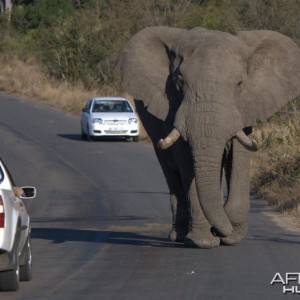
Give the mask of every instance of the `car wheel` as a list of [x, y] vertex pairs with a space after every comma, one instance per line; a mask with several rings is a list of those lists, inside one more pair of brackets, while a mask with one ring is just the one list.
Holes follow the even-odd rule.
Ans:
[[22, 256], [25, 262], [25, 264], [20, 266], [20, 272], [19, 277], [20, 281], [30, 281], [32, 277], [32, 259], [31, 246], [31, 242], [30, 237], [28, 237], [25, 244], [23, 251]]
[[86, 134], [87, 138], [87, 141], [93, 141], [92, 136], [90, 134], [89, 126], [87, 126], [87, 136]]
[[134, 136], [133, 138], [133, 142], [139, 142], [139, 136]]
[[0, 290], [3, 291], [17, 291], [19, 288], [19, 273], [18, 254], [17, 247], [14, 247], [14, 252], [13, 254], [14, 258], [13, 260], [15, 265], [13, 270], [5, 271], [0, 272]]

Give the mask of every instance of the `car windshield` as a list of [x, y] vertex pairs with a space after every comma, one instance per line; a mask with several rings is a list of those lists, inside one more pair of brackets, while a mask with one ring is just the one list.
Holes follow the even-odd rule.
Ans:
[[123, 100], [99, 100], [95, 100], [93, 105], [92, 112], [109, 112], [107, 113], [114, 112], [133, 112], [132, 108], [131, 107], [127, 101]]

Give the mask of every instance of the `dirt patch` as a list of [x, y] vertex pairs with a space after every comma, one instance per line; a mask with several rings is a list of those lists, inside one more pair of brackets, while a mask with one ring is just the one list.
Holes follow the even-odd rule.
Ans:
[[300, 223], [299, 218], [288, 216], [286, 216], [280, 213], [275, 211], [271, 208], [269, 209], [271, 210], [262, 211], [263, 214], [271, 218], [271, 219], [274, 223], [280, 227], [285, 229], [286, 230], [294, 232], [300, 232]]

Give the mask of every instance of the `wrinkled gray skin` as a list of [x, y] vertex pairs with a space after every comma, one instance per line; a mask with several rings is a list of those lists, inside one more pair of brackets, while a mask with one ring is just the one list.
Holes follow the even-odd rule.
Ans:
[[[249, 192], [250, 152], [237, 141], [236, 134], [242, 129], [250, 138], [253, 127], [258, 120], [264, 121], [288, 102], [300, 95], [300, 51], [294, 42], [284, 35], [270, 31], [242, 31], [234, 35], [228, 33], [198, 28], [187, 30], [165, 27], [148, 27], [137, 33], [125, 46], [118, 60], [123, 88], [134, 97], [141, 120], [152, 141], [170, 190], [171, 205], [173, 216], [173, 226], [169, 236], [171, 240], [184, 241], [185, 245], [190, 247], [209, 248], [218, 246], [221, 242], [232, 245], [241, 241], [246, 234], [249, 205]], [[167, 150], [157, 150], [157, 143], [160, 138], [165, 138], [174, 127], [180, 132], [181, 137]], [[228, 194], [224, 202], [222, 180], [225, 176]]]

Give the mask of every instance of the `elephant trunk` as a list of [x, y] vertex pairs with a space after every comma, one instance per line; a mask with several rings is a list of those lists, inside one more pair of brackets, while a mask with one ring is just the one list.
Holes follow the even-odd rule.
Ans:
[[224, 150], [224, 146], [214, 147], [210, 146], [200, 153], [192, 149], [192, 153], [194, 161], [195, 180], [200, 203], [200, 204], [207, 219], [218, 234], [222, 236], [227, 236], [231, 235], [233, 229], [231, 223], [226, 214], [224, 208], [224, 201], [222, 196], [223, 194], [221, 181], [222, 171], [222, 159]]
[[222, 188], [222, 163], [224, 151], [226, 143], [238, 130], [233, 128], [229, 131], [228, 127], [223, 125], [231, 118], [226, 114], [222, 113], [223, 106], [216, 102], [212, 102], [209, 106], [206, 102], [199, 102], [195, 105], [191, 106], [187, 105], [190, 101], [184, 101], [177, 111], [174, 122], [174, 126], [180, 133], [183, 139], [189, 143], [193, 160], [195, 181], [199, 200], [201, 207], [206, 218], [213, 228], [216, 233], [221, 236], [230, 236], [233, 230], [232, 225], [224, 209], [224, 200]]

